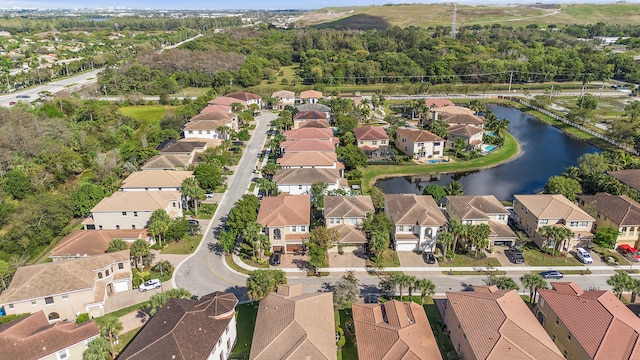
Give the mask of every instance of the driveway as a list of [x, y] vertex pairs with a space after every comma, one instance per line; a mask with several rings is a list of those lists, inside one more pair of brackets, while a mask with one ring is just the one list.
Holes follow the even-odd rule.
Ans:
[[291, 253], [281, 254], [281, 264], [277, 266], [271, 266], [272, 269], [291, 268], [295, 268], [306, 271], [308, 264], [308, 259], [306, 255], [302, 255]]
[[344, 252], [341, 256], [337, 251], [332, 251], [328, 252], [329, 263], [329, 267], [334, 268], [364, 268], [366, 262], [365, 257], [364, 250], [359, 250], [358, 247], [343, 247]]
[[501, 266], [506, 267], [519, 267], [526, 266], [526, 262], [525, 264], [518, 264], [512, 263], [504, 253], [504, 251], [509, 249], [507, 247], [497, 246], [496, 246], [492, 255], [490, 253], [489, 256], [495, 257], [500, 262]]
[[423, 259], [421, 255], [415, 252], [409, 251], [398, 251], [397, 253], [400, 263], [401, 267], [413, 267], [411, 268], [419, 267], [438, 267], [437, 260], [435, 264], [426, 264]]
[[173, 288], [171, 280], [166, 282], [162, 283], [162, 287], [158, 289], [154, 289], [142, 292], [137, 289], [130, 290], [128, 291], [115, 293], [108, 296], [105, 301], [105, 313], [110, 313], [126, 307], [134, 305], [147, 301], [151, 296]]

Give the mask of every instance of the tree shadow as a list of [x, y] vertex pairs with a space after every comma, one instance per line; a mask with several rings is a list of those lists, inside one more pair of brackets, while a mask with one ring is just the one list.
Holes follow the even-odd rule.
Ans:
[[292, 262], [292, 264], [296, 265], [296, 267], [300, 270], [308, 270], [308, 261], [304, 259], [293, 259]]
[[368, 30], [385, 30], [391, 28], [392, 26], [385, 18], [365, 14], [357, 14], [331, 22], [324, 23], [314, 26], [317, 29], [324, 29], [328, 28], [340, 30], [343, 29]]
[[238, 299], [240, 304], [241, 303], [245, 303], [251, 301], [248, 296], [247, 294], [247, 290], [245, 286], [239, 286], [235, 286], [229, 287], [223, 291], [233, 293]]

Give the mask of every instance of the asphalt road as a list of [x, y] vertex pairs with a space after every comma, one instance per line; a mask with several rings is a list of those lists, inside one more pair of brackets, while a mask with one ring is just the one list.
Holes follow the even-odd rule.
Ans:
[[225, 291], [232, 292], [242, 301], [248, 300], [245, 287], [246, 276], [230, 270], [224, 262], [224, 258], [209, 250], [209, 243], [217, 243], [213, 230], [222, 224], [222, 218], [226, 217], [236, 201], [246, 193], [253, 176], [253, 172], [258, 160], [258, 154], [262, 149], [266, 139], [270, 122], [278, 116], [268, 111], [264, 111], [256, 119], [256, 128], [247, 146], [234, 174], [210, 224], [205, 231], [203, 238], [197, 250], [176, 268], [173, 280], [175, 286], [187, 289], [192, 293], [201, 296], [216, 291]]

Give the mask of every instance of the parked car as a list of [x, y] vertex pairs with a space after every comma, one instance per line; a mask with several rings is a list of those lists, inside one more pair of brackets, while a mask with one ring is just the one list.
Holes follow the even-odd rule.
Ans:
[[32, 97], [29, 95], [17, 95], [16, 98], [22, 98], [27, 99]]
[[511, 262], [517, 264], [521, 264], [525, 262], [525, 259], [522, 252], [520, 250], [513, 248], [511, 248], [506, 250], [505, 249], [504, 253]]
[[277, 251], [273, 253], [270, 258], [270, 265], [275, 266], [277, 266], [281, 264], [281, 253]]
[[195, 219], [189, 219], [188, 221], [190, 225], [200, 225], [199, 221]]
[[426, 264], [435, 264], [436, 260], [434, 254], [431, 252], [423, 252], [422, 255], [423, 259]]
[[561, 279], [563, 278], [563, 274], [561, 272], [553, 270], [548, 270], [550, 271], [545, 271], [540, 273], [541, 276], [546, 279], [552, 278], [553, 279]]
[[576, 256], [582, 263], [587, 264], [592, 264], [593, 260], [590, 255], [584, 248], [579, 247], [577, 248], [576, 249]]
[[16, 102], [14, 101], [10, 101], [9, 104], [11, 106], [16, 104]]
[[623, 255], [631, 260], [636, 261], [636, 262], [640, 261], [640, 253], [633, 247], [627, 244], [622, 244], [618, 247], [618, 251]]
[[144, 282], [145, 283], [139, 285], [139, 291], [143, 292], [149, 290], [156, 289], [161, 287], [161, 284], [160, 279], [151, 279]]

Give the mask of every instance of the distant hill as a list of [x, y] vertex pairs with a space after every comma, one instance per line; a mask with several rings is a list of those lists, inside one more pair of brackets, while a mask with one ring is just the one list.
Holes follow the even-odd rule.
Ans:
[[[509, 5], [481, 6], [457, 5], [457, 26], [465, 26], [477, 24], [481, 25], [498, 23], [502, 25], [523, 26], [534, 24], [544, 25], [591, 24], [602, 22], [612, 24], [640, 24], [640, 4], [618, 3], [605, 5], [587, 4], [555, 5]], [[326, 8], [305, 14], [296, 21], [298, 25], [322, 28], [350, 29], [382, 29], [394, 26], [405, 27], [413, 26], [420, 27], [450, 26], [453, 14], [453, 4], [404, 4], [373, 6]]]

